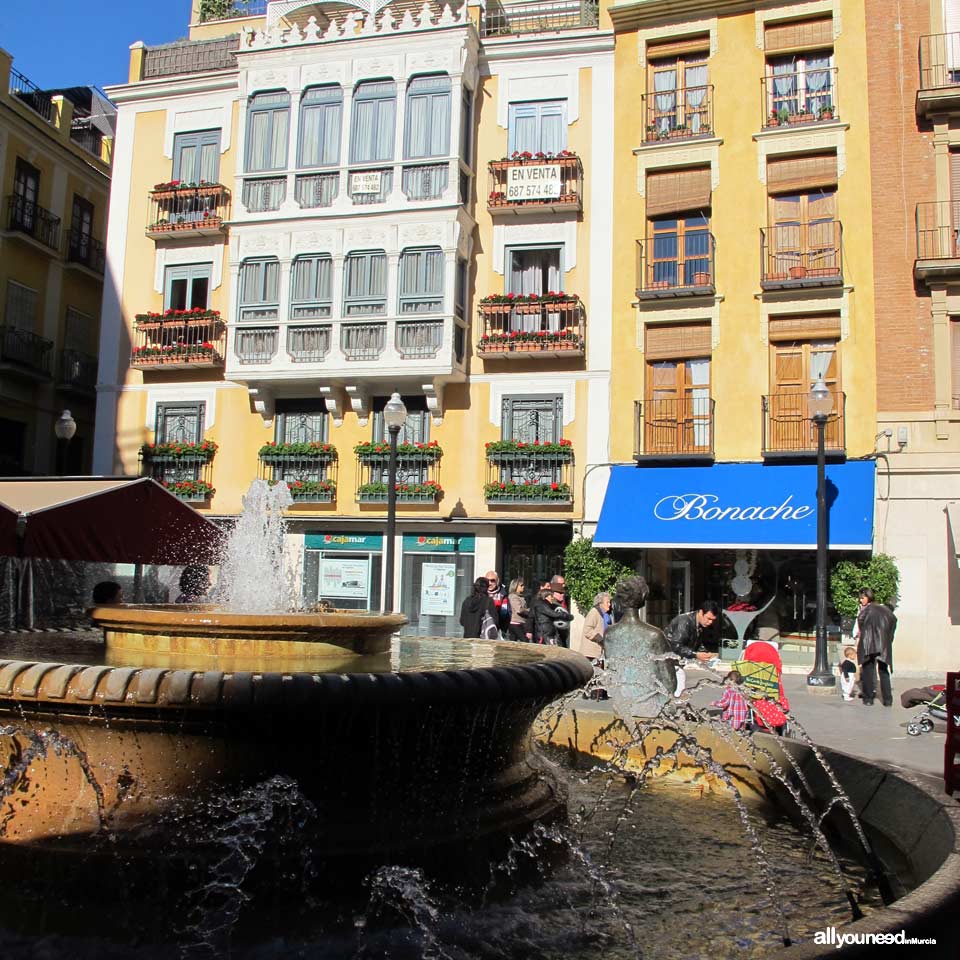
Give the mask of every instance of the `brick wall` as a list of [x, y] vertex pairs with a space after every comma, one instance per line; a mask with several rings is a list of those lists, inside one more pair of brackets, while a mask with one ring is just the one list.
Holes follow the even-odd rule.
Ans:
[[[932, 130], [926, 120], [919, 125], [914, 106], [919, 82], [918, 50], [919, 36], [930, 33], [930, 15], [927, 3], [901, 4], [891, 0], [873, 0], [868, 6], [868, 92], [870, 119], [874, 268], [877, 352], [877, 404], [880, 411], [932, 409], [934, 405], [934, 376], [932, 328], [929, 296], [924, 286], [913, 280], [913, 265], [916, 254], [915, 212], [917, 203], [937, 199]], [[895, 29], [899, 14], [902, 30]]]

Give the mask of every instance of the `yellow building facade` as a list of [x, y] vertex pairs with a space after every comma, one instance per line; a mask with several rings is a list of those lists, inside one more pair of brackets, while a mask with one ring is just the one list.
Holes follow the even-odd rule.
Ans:
[[[42, 90], [13, 68], [13, 57], [0, 49], [0, 185], [3, 205], [0, 226], [0, 292], [4, 313], [0, 326], [0, 466], [5, 475], [90, 472], [92, 458], [99, 323], [104, 277], [104, 252], [112, 150], [112, 107], [92, 89]], [[65, 449], [58, 450], [53, 426], [65, 408], [71, 410], [78, 430]]]

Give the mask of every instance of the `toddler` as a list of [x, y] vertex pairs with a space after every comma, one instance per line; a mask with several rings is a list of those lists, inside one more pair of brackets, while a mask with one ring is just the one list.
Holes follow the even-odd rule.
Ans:
[[839, 663], [838, 668], [840, 676], [840, 683], [842, 695], [845, 701], [851, 701], [854, 699], [853, 692], [856, 679], [857, 670], [856, 657], [856, 650], [853, 646], [848, 646], [843, 650], [844, 659]]
[[741, 674], [736, 671], [730, 671], [725, 678], [725, 686], [722, 698], [718, 701], [713, 702], [711, 706], [721, 708], [721, 720], [725, 721], [735, 730], [741, 730], [745, 728], [749, 712], [748, 702], [738, 687], [744, 682]]

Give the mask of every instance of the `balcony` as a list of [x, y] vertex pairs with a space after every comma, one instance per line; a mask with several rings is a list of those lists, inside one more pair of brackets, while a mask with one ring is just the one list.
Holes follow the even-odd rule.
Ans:
[[7, 221], [7, 229], [15, 235], [25, 235], [46, 249], [46, 252], [59, 253], [61, 220], [49, 211], [34, 202], [26, 200], [23, 196], [9, 195], [7, 199], [8, 214]]
[[658, 459], [663, 460], [710, 461], [714, 460], [714, 422], [715, 402], [711, 397], [688, 397], [642, 401], [635, 401], [634, 410], [635, 440], [634, 459], [638, 461]]
[[207, 369], [220, 367], [224, 361], [225, 328], [217, 311], [169, 311], [163, 314], [137, 314], [134, 331], [134, 341], [130, 362], [132, 368], [146, 370], [162, 368], [166, 370]]
[[[808, 412], [808, 392], [792, 392], [762, 396], [762, 456], [766, 459], [801, 457], [815, 455], [817, 450], [817, 427]], [[845, 393], [833, 392], [833, 413], [828, 417], [825, 427], [825, 450], [829, 457], [845, 457]]]
[[63, 349], [60, 353], [60, 360], [57, 378], [57, 386], [61, 391], [68, 392], [89, 396], [95, 394], [98, 368], [98, 362], [96, 357], [74, 349]]
[[189, 240], [195, 237], [225, 237], [226, 223], [230, 217], [230, 193], [223, 185], [215, 184], [187, 185], [174, 181], [166, 184], [158, 184], [150, 193], [146, 235], [155, 240]]
[[[442, 452], [438, 445], [420, 445], [403, 443], [398, 445], [396, 480], [397, 502], [407, 504], [434, 504], [444, 495], [437, 479]], [[389, 444], [385, 442], [358, 443], [354, 451], [357, 457], [357, 478], [356, 499], [358, 503], [387, 503], [388, 486]]]
[[588, 28], [595, 28], [598, 24], [598, 4], [592, 0], [555, 0], [551, 2], [532, 2], [514, 3], [495, 0], [486, 7], [481, 26], [482, 38], [503, 37], [521, 34]]
[[0, 326], [0, 371], [11, 374], [16, 374], [33, 380], [48, 380], [51, 375], [51, 357], [54, 343], [31, 332], [11, 326]]
[[48, 123], [53, 123], [53, 104], [49, 93], [42, 91], [25, 76], [14, 69], [10, 69], [10, 77], [9, 92], [11, 96], [27, 106]]
[[713, 84], [677, 90], [668, 90], [646, 94], [641, 97], [646, 143], [668, 143], [713, 135], [714, 130], [713, 111]]
[[291, 444], [266, 444], [259, 452], [259, 478], [271, 483], [285, 482], [295, 502], [312, 503], [333, 503], [336, 499], [338, 458], [336, 448], [329, 444], [321, 443], [295, 443]]
[[212, 463], [217, 447], [208, 440], [197, 444], [175, 443], [149, 444], [140, 449], [139, 476], [150, 476], [179, 498], [187, 502], [202, 503], [209, 501], [216, 493], [212, 485]]
[[762, 129], [795, 128], [839, 119], [838, 102], [838, 72], [836, 67], [824, 68], [799, 69], [795, 71], [761, 78]]
[[574, 462], [573, 449], [568, 440], [555, 443], [524, 443], [516, 441], [498, 441], [486, 445], [487, 468], [484, 494], [487, 505], [540, 505], [568, 507], [573, 503], [573, 480]]
[[919, 43], [919, 56], [920, 78], [916, 102], [916, 112], [921, 118], [936, 113], [948, 113], [960, 110], [960, 33], [921, 36]]
[[960, 220], [960, 206], [951, 201], [934, 201], [917, 204], [916, 217], [917, 259], [914, 266], [914, 276], [921, 280], [934, 280], [960, 277], [960, 240], [958, 236], [958, 224]]
[[560, 295], [554, 298], [532, 296], [494, 295], [483, 300], [479, 307], [479, 317], [483, 332], [477, 347], [477, 355], [486, 359], [519, 359], [534, 360], [546, 358], [576, 359], [585, 356], [585, 331], [586, 321], [584, 305], [577, 296]]
[[105, 249], [103, 244], [74, 225], [70, 231], [68, 237], [66, 255], [66, 261], [68, 265], [73, 264], [85, 268], [102, 277], [105, 271]]
[[636, 288], [637, 297], [643, 300], [715, 295], [715, 241], [713, 235], [702, 230], [679, 236], [675, 233], [661, 233], [650, 235], [643, 241], [637, 241]]
[[198, 19], [202, 23], [265, 15], [267, 6], [267, 0], [201, 0]]
[[582, 208], [583, 186], [583, 168], [579, 157], [566, 151], [559, 155], [545, 155], [517, 154], [489, 164], [489, 189], [487, 210], [493, 216], [572, 212], [577, 214]]
[[783, 224], [761, 230], [761, 289], [766, 290], [782, 290], [800, 288], [843, 287], [842, 254], [842, 224], [838, 221], [822, 221], [808, 224]]

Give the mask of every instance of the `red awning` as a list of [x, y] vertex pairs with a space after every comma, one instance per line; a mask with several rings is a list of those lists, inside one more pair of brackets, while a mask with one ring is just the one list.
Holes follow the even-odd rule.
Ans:
[[215, 525], [150, 478], [77, 478], [0, 479], [0, 555], [34, 557], [80, 561], [182, 565], [189, 563], [218, 563], [222, 533]]

